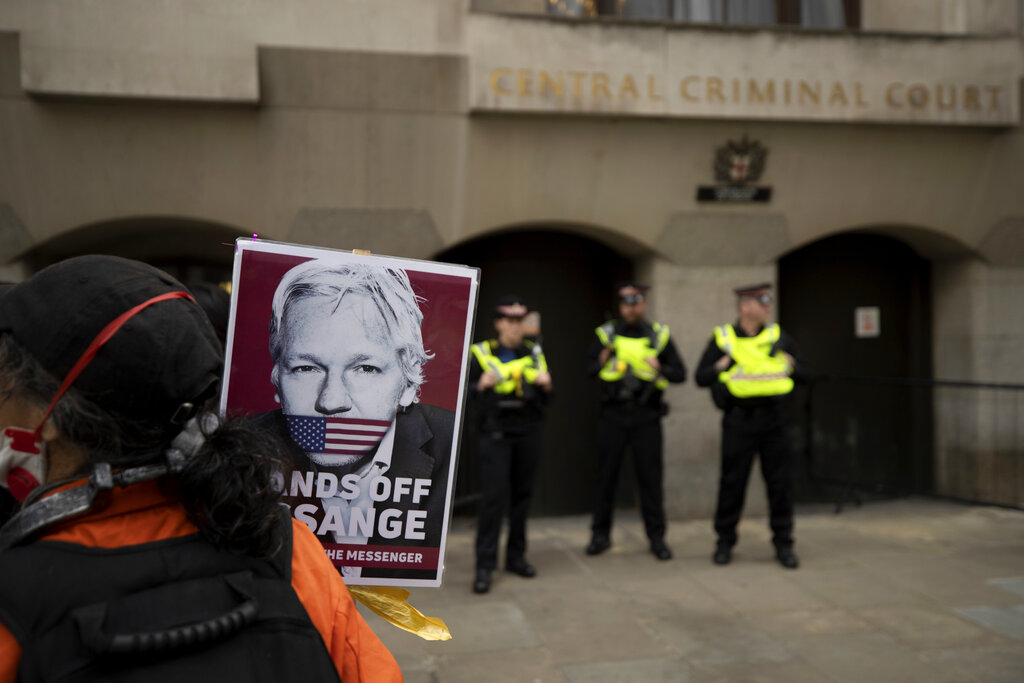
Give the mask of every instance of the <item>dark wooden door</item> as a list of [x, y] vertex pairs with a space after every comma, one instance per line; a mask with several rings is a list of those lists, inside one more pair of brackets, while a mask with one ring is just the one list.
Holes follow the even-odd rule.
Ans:
[[[494, 337], [492, 310], [498, 298], [509, 293], [523, 296], [531, 309], [541, 313], [541, 342], [552, 373], [555, 391], [546, 417], [542, 458], [535, 484], [531, 515], [579, 514], [591, 511], [595, 471], [594, 445], [597, 415], [597, 381], [584, 375], [584, 352], [596, 328], [612, 310], [612, 290], [614, 283], [630, 275], [630, 263], [614, 251], [590, 239], [558, 231], [526, 230], [504, 233], [462, 245], [439, 255], [437, 260], [481, 267], [481, 286], [474, 340]], [[474, 495], [479, 489], [476, 461], [476, 432], [469, 423], [464, 427], [458, 469], [455, 515], [475, 512]], [[624, 507], [632, 505], [632, 473], [624, 466], [618, 502]]]
[[[797, 417], [795, 424], [811, 428], [795, 430], [801, 465], [798, 469], [798, 495], [804, 499], [822, 498], [836, 487], [824, 486], [814, 477], [878, 485], [886, 490], [929, 490], [932, 477], [932, 408], [930, 387], [903, 381], [908, 378], [931, 379], [930, 263], [901, 241], [874, 233], [850, 233], [823, 239], [785, 256], [779, 263], [779, 310], [781, 326], [794, 336], [805, 358], [825, 380], [814, 385], [809, 406], [806, 387], [794, 392], [792, 405]], [[879, 336], [858, 336], [855, 332], [855, 310], [860, 307], [879, 309]]]

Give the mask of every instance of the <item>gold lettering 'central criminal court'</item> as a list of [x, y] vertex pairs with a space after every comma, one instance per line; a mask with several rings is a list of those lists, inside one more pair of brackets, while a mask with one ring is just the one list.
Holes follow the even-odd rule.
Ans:
[[870, 118], [870, 112], [884, 113], [885, 117], [953, 117], [960, 119], [979, 117], [979, 122], [1009, 110], [1008, 88], [1005, 84], [956, 82], [952, 80], [868, 82], [861, 80], [823, 80], [819, 79], [730, 77], [690, 74], [670, 82], [656, 75], [614, 74], [602, 71], [533, 69], [527, 68], [493, 68], [487, 78], [492, 101], [497, 96], [498, 103], [513, 100], [512, 107], [568, 109], [590, 106], [598, 110], [651, 111], [664, 106], [667, 113], [689, 113], [717, 107], [747, 107], [751, 114], [791, 114], [848, 116]]

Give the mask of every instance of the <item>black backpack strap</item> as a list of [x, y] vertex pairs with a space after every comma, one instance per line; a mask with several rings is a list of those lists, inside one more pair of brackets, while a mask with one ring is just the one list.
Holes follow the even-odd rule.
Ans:
[[162, 656], [182, 655], [189, 650], [209, 647], [233, 635], [255, 620], [261, 609], [256, 593], [252, 571], [165, 585], [115, 601], [97, 603], [75, 610], [70, 616], [86, 649], [97, 658], [143, 655]]
[[[255, 597], [255, 578], [250, 570], [200, 579], [184, 584], [168, 584], [121, 601], [120, 607], [130, 615], [146, 614], [150, 622], [154, 613], [171, 625], [163, 628], [132, 626], [123, 631], [112, 630], [119, 619], [111, 611], [111, 603], [100, 603], [77, 609], [71, 616], [86, 647], [97, 657], [118, 655], [167, 654], [175, 651], [210, 646], [234, 634], [255, 620], [263, 607]], [[282, 581], [290, 585], [291, 577], [293, 538], [291, 517], [286, 506], [280, 506], [279, 524], [281, 546], [270, 561]]]

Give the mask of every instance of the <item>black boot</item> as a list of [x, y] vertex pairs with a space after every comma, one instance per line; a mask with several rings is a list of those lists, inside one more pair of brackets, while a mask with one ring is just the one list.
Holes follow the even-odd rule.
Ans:
[[672, 553], [668, 546], [665, 543], [663, 539], [659, 539], [650, 541], [650, 549], [657, 559], [662, 560], [668, 560], [672, 558]]
[[776, 551], [776, 556], [778, 561], [784, 568], [791, 569], [796, 569], [799, 565], [799, 559], [793, 551], [791, 547], [779, 547]]
[[586, 548], [586, 554], [591, 555], [595, 555], [600, 554], [609, 549], [611, 546], [610, 538], [607, 536], [595, 534]]
[[717, 565], [726, 565], [730, 563], [732, 558], [732, 547], [727, 545], [718, 545], [713, 555], [712, 561]]
[[508, 561], [506, 564], [506, 570], [525, 578], [531, 578], [536, 576], [536, 569], [524, 559], [521, 558], [513, 561]]
[[491, 585], [491, 570], [485, 569], [476, 569], [476, 576], [473, 585], [473, 593], [482, 594], [489, 592]]

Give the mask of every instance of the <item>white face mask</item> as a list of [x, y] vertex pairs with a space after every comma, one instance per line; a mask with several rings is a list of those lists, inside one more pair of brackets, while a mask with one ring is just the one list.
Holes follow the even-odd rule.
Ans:
[[23, 501], [32, 489], [45, 480], [46, 470], [45, 444], [36, 432], [16, 427], [9, 427], [0, 434], [0, 486], [6, 487], [17, 500]]

